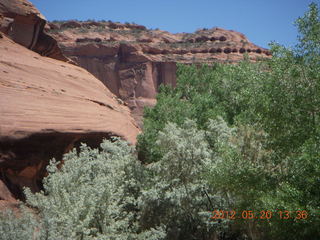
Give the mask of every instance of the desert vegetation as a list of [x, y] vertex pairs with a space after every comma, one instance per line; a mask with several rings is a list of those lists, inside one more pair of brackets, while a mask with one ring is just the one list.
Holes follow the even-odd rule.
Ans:
[[[92, 149], [84, 144], [78, 151], [76, 149], [65, 155], [62, 164], [53, 159], [47, 169], [49, 174], [43, 181], [43, 190], [36, 194], [25, 188], [26, 203], [22, 203], [18, 213], [10, 212], [0, 214], [0, 239], [44, 239], [53, 240], [64, 239], [110, 240], [149, 239], [153, 240], [234, 239], [244, 240], [271, 239], [315, 240], [320, 238], [320, 127], [320, 14], [318, 6], [313, 3], [303, 17], [296, 20], [299, 34], [297, 47], [290, 49], [271, 43], [272, 58], [254, 63], [245, 60], [238, 64], [190, 65], [179, 65], [177, 73], [178, 81], [176, 88], [162, 85], [155, 108], [145, 109], [143, 133], [139, 137], [136, 149], [118, 138], [103, 141], [99, 149]], [[233, 212], [238, 218], [232, 219]]]

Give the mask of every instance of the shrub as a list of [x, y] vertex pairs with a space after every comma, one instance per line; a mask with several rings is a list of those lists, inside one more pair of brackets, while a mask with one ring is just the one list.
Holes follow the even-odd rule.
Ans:
[[[109, 141], [104, 141], [101, 145], [101, 152], [97, 149], [91, 149], [85, 145], [82, 145], [79, 154], [74, 150], [64, 156], [63, 165], [58, 169], [59, 163], [53, 159], [48, 167], [49, 176], [44, 179], [44, 190], [38, 193], [34, 194], [28, 189], [25, 190], [28, 205], [39, 211], [39, 220], [41, 224], [38, 226], [35, 220], [29, 223], [24, 219], [33, 219], [27, 216], [12, 222], [14, 223], [8, 226], [16, 226], [15, 232], [23, 232], [28, 229], [26, 233], [14, 239], [30, 239], [23, 236], [35, 234], [36, 227], [41, 229], [38, 239], [131, 239], [138, 236], [137, 215], [137, 199], [144, 180], [143, 172], [141, 166], [132, 153], [132, 148], [122, 141], [117, 141], [113, 143]], [[4, 219], [1, 219], [1, 226], [9, 225]], [[8, 233], [4, 233], [4, 238], [10, 239]], [[22, 222], [21, 226], [17, 225]]]
[[147, 166], [151, 178], [147, 189], [143, 191], [141, 198], [141, 204], [142, 212], [141, 214], [142, 226], [146, 228], [155, 227], [161, 227], [166, 230], [167, 238], [172, 240], [179, 239], [210, 239], [220, 232], [225, 232], [228, 226], [226, 220], [219, 223], [211, 221], [210, 217], [213, 210], [223, 206], [227, 207], [224, 199], [211, 188], [204, 176], [206, 169], [216, 160], [213, 156], [205, 137], [205, 132], [197, 129], [196, 123], [191, 120], [186, 120], [181, 127], [169, 122], [159, 134], [156, 144], [158, 145], [163, 157], [159, 161], [152, 163]]
[[[296, 22], [299, 28], [299, 44], [292, 50], [272, 43], [272, 59], [254, 64], [245, 61], [235, 65], [191, 66], [179, 65], [177, 72], [177, 86], [174, 90], [169, 87], [161, 87], [155, 108], [145, 110], [144, 131], [139, 137], [138, 142], [139, 157], [144, 161], [154, 164], [162, 161], [166, 154], [156, 142], [157, 136], [165, 127], [167, 122], [173, 122], [180, 128], [187, 118], [193, 120], [197, 128], [206, 132], [204, 140], [208, 143], [214, 156], [222, 161], [215, 160], [211, 163], [207, 177], [209, 188], [216, 189], [227, 203], [232, 198], [231, 207], [256, 211], [267, 209], [276, 214], [280, 208], [290, 211], [306, 210], [310, 218], [300, 220], [293, 218], [287, 221], [275, 217], [266, 222], [247, 221], [240, 224], [251, 239], [257, 238], [252, 232], [262, 232], [258, 238], [275, 239], [318, 239], [320, 226], [319, 219], [316, 215], [320, 208], [318, 199], [320, 199], [319, 186], [319, 158], [320, 134], [319, 130], [320, 112], [319, 96], [320, 92], [319, 44], [320, 34], [318, 25], [320, 21], [319, 10], [316, 4], [311, 4], [308, 12]], [[216, 120], [221, 116], [221, 129], [233, 128], [235, 132], [221, 144], [217, 144], [216, 134], [212, 134], [210, 119]]]
[[[34, 210], [22, 210], [18, 217], [9, 213], [0, 215], [0, 229], [1, 239], [86, 239], [90, 240], [105, 239], [127, 240], [152, 239], [156, 240], [227, 239], [318, 239], [320, 235], [319, 203], [320, 147], [320, 119], [319, 18], [319, 11], [316, 4], [311, 4], [309, 12], [297, 21], [300, 33], [300, 42], [295, 49], [287, 49], [276, 44], [272, 45], [273, 57], [269, 60], [255, 64], [245, 61], [235, 65], [216, 64], [212, 66], [178, 66], [178, 83], [176, 89], [161, 86], [155, 108], [145, 110], [144, 131], [139, 137], [138, 147], [139, 155], [145, 165], [137, 160], [134, 150], [123, 141], [104, 141], [99, 150], [82, 145], [79, 154], [75, 150], [64, 156], [63, 165], [53, 160], [48, 167], [49, 174], [44, 180], [44, 190], [35, 194], [25, 190], [28, 206]], [[277, 216], [267, 220], [245, 219], [212, 221], [210, 211], [217, 210], [255, 211], [268, 210]], [[277, 215], [279, 210], [290, 211], [292, 218], [283, 220]], [[299, 210], [306, 211], [306, 218], [296, 219]]]
[[32, 211], [23, 206], [19, 209], [16, 209], [15, 212], [8, 210], [0, 213], [0, 238], [3, 240], [27, 240], [25, 239], [36, 240], [41, 239], [40, 237], [42, 234], [41, 225], [41, 221], [38, 219], [36, 217]]

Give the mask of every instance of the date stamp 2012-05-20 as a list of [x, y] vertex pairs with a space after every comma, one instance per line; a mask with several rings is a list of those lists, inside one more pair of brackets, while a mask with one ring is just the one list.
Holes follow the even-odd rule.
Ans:
[[256, 219], [267, 220], [276, 217], [279, 219], [288, 220], [288, 219], [303, 220], [308, 218], [308, 212], [304, 210], [298, 210], [294, 211], [282, 210], [275, 211], [265, 210], [258, 211], [246, 210], [239, 211], [231, 210], [227, 211], [223, 210], [214, 210], [213, 212], [212, 210], [212, 215], [210, 218], [214, 220], [225, 219], [235, 220], [238, 219]]

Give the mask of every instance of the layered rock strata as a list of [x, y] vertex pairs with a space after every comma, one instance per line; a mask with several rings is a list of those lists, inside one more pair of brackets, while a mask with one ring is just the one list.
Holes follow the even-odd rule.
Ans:
[[[144, 106], [153, 106], [159, 86], [163, 84], [176, 86], [176, 63], [204, 63], [211, 64], [215, 62], [234, 63], [243, 59], [245, 54], [252, 61], [270, 57], [270, 52], [251, 43], [243, 34], [218, 28], [203, 29], [191, 34], [173, 34], [159, 30], [149, 30], [145, 27], [137, 24], [87, 21], [83, 22], [74, 21], [47, 23], [45, 19], [33, 5], [26, 0], [0, 0], [0, 152], [0, 209], [17, 206], [17, 199], [23, 199], [22, 187], [28, 187], [35, 192], [41, 189], [41, 182], [46, 173], [46, 167], [51, 158], [62, 159], [62, 155], [83, 142], [93, 147], [98, 147], [102, 139], [118, 136], [134, 144], [139, 130], [136, 124], [140, 125]], [[130, 110], [135, 119], [131, 117]]]
[[176, 63], [183, 63], [187, 64], [196, 63], [204, 63], [211, 64], [215, 62], [235, 63], [243, 59], [245, 54], [252, 61], [270, 57], [270, 51], [251, 43], [243, 34], [219, 28], [203, 29], [191, 34], [184, 33], [174, 34], [159, 30], [149, 30], [143, 26], [135, 24], [125, 24], [110, 22], [99, 22], [89, 21], [83, 22], [73, 21], [48, 23], [47, 32], [56, 39], [65, 55], [100, 79], [108, 88], [129, 106], [137, 122], [141, 127], [141, 119], [144, 106], [152, 106], [155, 102], [155, 98], [160, 84], [169, 84], [174, 86], [176, 82]]

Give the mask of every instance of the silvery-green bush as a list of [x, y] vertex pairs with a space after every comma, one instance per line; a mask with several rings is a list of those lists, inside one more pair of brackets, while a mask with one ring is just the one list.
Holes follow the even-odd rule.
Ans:
[[161, 227], [166, 230], [167, 239], [210, 239], [223, 226], [227, 226], [224, 221], [214, 223], [210, 219], [211, 211], [222, 206], [223, 200], [220, 196], [215, 194], [214, 190], [209, 186], [204, 176], [207, 168], [216, 160], [212, 152], [209, 147], [204, 131], [198, 130], [195, 121], [190, 120], [186, 120], [184, 124], [180, 127], [173, 123], [168, 123], [163, 130], [159, 133], [157, 143], [163, 157], [159, 161], [149, 164], [147, 167], [150, 178], [149, 184], [143, 192], [140, 199], [141, 213], [141, 225], [147, 228], [154, 227]]
[[5, 240], [18, 240], [22, 239], [29, 240], [33, 240], [40, 239], [41, 232], [40, 228], [41, 228], [40, 220], [35, 217], [35, 213], [31, 211], [22, 205], [19, 209], [19, 213], [16, 208], [15, 211], [9, 210], [0, 213], [0, 239]]
[[101, 146], [101, 150], [91, 148], [83, 144], [78, 153], [75, 149], [64, 156], [62, 164], [53, 159], [47, 169], [49, 173], [43, 182], [44, 190], [34, 194], [29, 189], [25, 190], [28, 207], [32, 208], [35, 214], [31, 215], [26, 212], [22, 212], [20, 218], [12, 215], [8, 218], [0, 218], [1, 239], [64, 240], [72, 239], [105, 240], [129, 240], [192, 239], [197, 238], [210, 239], [225, 223], [215, 223], [210, 220], [211, 212], [216, 208], [220, 208], [224, 200], [208, 185], [205, 175], [206, 170], [216, 160], [206, 140], [206, 132], [198, 130], [194, 121], [187, 120], [182, 127], [169, 123], [159, 135], [157, 143], [163, 155], [160, 161], [147, 165], [142, 165], [137, 159], [135, 152], [126, 142], [118, 140], [113, 142], [104, 140]]
[[60, 163], [53, 159], [47, 169], [50, 174], [43, 180], [44, 190], [34, 194], [28, 189], [25, 190], [27, 204], [38, 212], [38, 217], [32, 217], [23, 212], [19, 218], [11, 214], [9, 218], [1, 217], [1, 239], [12, 239], [16, 240], [23, 239], [44, 239], [48, 240], [95, 239], [150, 239], [150, 233], [157, 239], [161, 239], [164, 234], [158, 229], [151, 228], [141, 233], [138, 224], [138, 206], [137, 201], [145, 177], [143, 171], [142, 166], [133, 153], [133, 149], [124, 141], [118, 140], [114, 142], [105, 141], [101, 144], [101, 151], [89, 147], [83, 144], [78, 154], [75, 149], [64, 156], [61, 168], [57, 167]]
[[278, 173], [283, 167], [272, 160], [274, 153], [265, 147], [267, 136], [265, 132], [259, 131], [248, 125], [229, 127], [221, 116], [209, 121], [206, 131], [198, 129], [196, 122], [188, 119], [180, 126], [169, 122], [158, 135], [156, 143], [162, 157], [158, 161], [145, 165], [138, 161], [134, 149], [125, 142], [120, 140], [102, 142], [100, 149], [93, 149], [83, 144], [78, 152], [74, 150], [64, 156], [62, 164], [53, 159], [47, 169], [49, 173], [43, 182], [44, 190], [33, 195], [27, 188], [25, 192], [29, 210], [21, 210], [20, 214], [0, 215], [0, 239], [9, 240], [31, 239], [36, 240], [84, 239], [91, 240], [152, 240], [231, 239], [235, 236], [239, 239], [261, 239], [262, 233], [258, 237], [254, 235], [257, 229], [269, 229], [271, 222], [260, 226], [251, 221], [238, 221], [225, 219], [215, 220], [210, 219], [213, 210], [225, 210], [244, 209], [259, 210], [260, 206], [271, 206], [266, 198], [266, 194], [270, 193], [277, 184]]
[[144, 177], [141, 165], [134, 156], [133, 149], [124, 142], [118, 140], [113, 143], [109, 141], [104, 141], [101, 145], [101, 152], [97, 149], [92, 149], [85, 145], [82, 145], [79, 154], [74, 150], [64, 156], [63, 163], [61, 170], [57, 168], [58, 163], [52, 160], [48, 168], [49, 176], [44, 179], [44, 191], [39, 193], [33, 194], [27, 189], [26, 191], [27, 203], [36, 208], [39, 209], [41, 218], [43, 222], [43, 229], [46, 239], [104, 239], [106, 236], [109, 239], [130, 239], [137, 231], [136, 219], [137, 201]]

